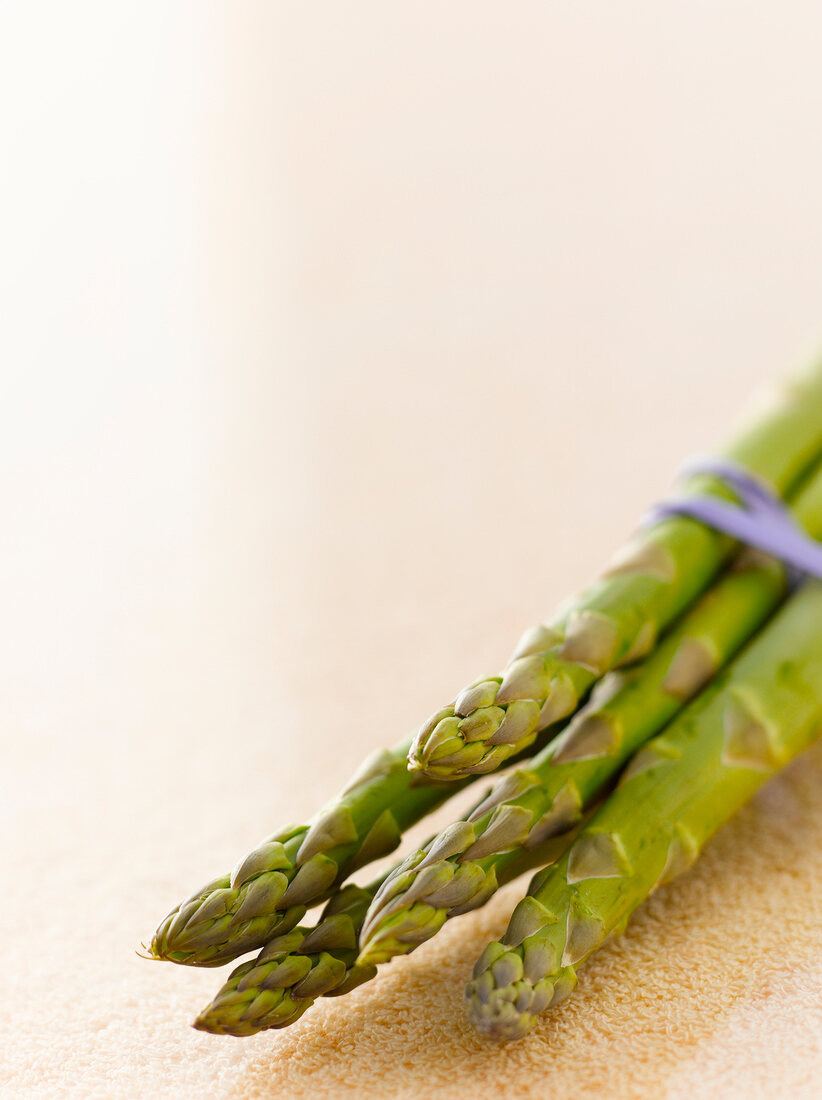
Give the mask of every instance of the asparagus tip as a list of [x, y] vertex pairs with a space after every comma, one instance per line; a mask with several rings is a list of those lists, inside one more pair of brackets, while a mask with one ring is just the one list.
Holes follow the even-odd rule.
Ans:
[[389, 943], [385, 943], [385, 938], [378, 935], [363, 943], [356, 961], [356, 966], [377, 966], [386, 962], [399, 953], [404, 953], [402, 947], [393, 940]]
[[510, 1002], [494, 1005], [484, 1005], [469, 1001], [468, 1017], [470, 1022], [481, 1037], [497, 1042], [506, 1042], [524, 1038], [533, 1028], [537, 1019], [530, 1014], [518, 1012]]

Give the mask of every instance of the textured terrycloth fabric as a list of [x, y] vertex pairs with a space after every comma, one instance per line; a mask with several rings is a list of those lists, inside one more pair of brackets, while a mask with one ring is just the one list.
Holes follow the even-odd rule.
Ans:
[[[767, 787], [747, 809], [714, 839], [693, 871], [656, 894], [636, 915], [624, 936], [603, 948], [584, 969], [577, 992], [527, 1040], [503, 1047], [478, 1040], [464, 1018], [461, 990], [485, 941], [500, 934], [521, 884], [503, 890], [486, 910], [460, 918], [416, 954], [388, 965], [378, 979], [343, 999], [320, 1002], [289, 1030], [242, 1041], [198, 1035], [186, 1026], [219, 979], [219, 971], [195, 972], [139, 960], [131, 950], [183, 881], [195, 883], [207, 866], [217, 869], [228, 846], [202, 806], [187, 804], [151, 766], [138, 767], [128, 793], [105, 795], [101, 781], [117, 777], [98, 763], [86, 807], [46, 789], [45, 797], [62, 822], [50, 840], [38, 829], [34, 805], [11, 868], [12, 913], [26, 914], [25, 927], [4, 925], [3, 1096], [159, 1097], [218, 1096], [245, 1098], [385, 1098], [576, 1095], [599, 1097], [815, 1097], [822, 1050], [822, 746], [818, 746]], [[170, 854], [154, 859], [163, 820], [174, 831]], [[226, 817], [242, 815], [239, 799], [228, 799]], [[213, 854], [195, 851], [197, 833]], [[71, 785], [82, 790], [84, 779], [72, 771]], [[36, 885], [25, 885], [33, 870], [40, 876]], [[208, 807], [218, 802], [209, 783]]]

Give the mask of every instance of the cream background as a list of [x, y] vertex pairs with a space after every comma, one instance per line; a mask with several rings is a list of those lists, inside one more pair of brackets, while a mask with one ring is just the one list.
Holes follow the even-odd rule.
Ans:
[[641, 912], [627, 936], [591, 965], [575, 1002], [527, 1042], [501, 1050], [480, 1045], [462, 1020], [461, 987], [484, 940], [502, 931], [514, 889], [345, 1001], [321, 1003], [290, 1031], [239, 1043], [198, 1035], [186, 1026], [220, 975], [146, 963], [133, 952], [171, 905], [281, 823], [301, 819], [331, 795], [371, 746], [398, 739], [473, 676], [499, 667], [519, 632], [592, 575], [686, 455], [717, 443], [752, 386], [817, 349], [822, 247], [818, 4], [260, 3], [10, 4], [0, 9], [0, 297], [2, 562], [0, 858], [6, 889], [0, 916], [0, 1093], [5, 1097], [461, 1097], [505, 1087], [504, 1095], [705, 1096], [813, 1095], [821, 1054], [822, 755], [813, 752], [717, 839], [700, 867]]

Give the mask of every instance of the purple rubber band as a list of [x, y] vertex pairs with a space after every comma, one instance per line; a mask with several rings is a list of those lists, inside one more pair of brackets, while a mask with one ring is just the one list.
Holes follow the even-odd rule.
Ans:
[[643, 516], [643, 526], [651, 525], [676, 515], [685, 515], [779, 559], [788, 567], [790, 581], [795, 584], [808, 574], [822, 580], [822, 543], [813, 539], [797, 525], [785, 503], [745, 468], [725, 459], [698, 456], [686, 462], [678, 476], [690, 477], [702, 474], [712, 475], [724, 481], [739, 497], [740, 504], [733, 504], [708, 495], [665, 499], [654, 506]]

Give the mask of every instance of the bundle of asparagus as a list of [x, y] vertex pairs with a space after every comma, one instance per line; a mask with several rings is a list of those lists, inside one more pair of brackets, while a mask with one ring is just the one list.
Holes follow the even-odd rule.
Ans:
[[[213, 1033], [246, 1035], [291, 1024], [321, 995], [341, 995], [374, 976], [379, 963], [413, 950], [436, 933], [449, 918], [484, 904], [503, 883], [536, 866], [541, 868], [513, 915], [503, 942], [490, 944], [477, 963], [468, 991], [469, 1016], [481, 1033], [500, 1040], [524, 1036], [542, 1013], [573, 990], [578, 966], [658, 885], [692, 863], [703, 843], [773, 773], [822, 731], [822, 585], [808, 581], [789, 600], [785, 565], [692, 518], [675, 516], [641, 530], [596, 584], [567, 603], [551, 623], [528, 631], [502, 674], [476, 681], [427, 721], [414, 738], [368, 759], [346, 789], [308, 824], [282, 830], [265, 840], [235, 867], [178, 905], [158, 927], [150, 946], [153, 957], [190, 965], [215, 967], [261, 947], [258, 956], [236, 968], [194, 1026]], [[813, 538], [822, 540], [822, 368], [794, 384], [725, 452], [789, 504], [796, 521]], [[365, 888], [342, 884], [353, 871], [397, 848], [403, 832], [476, 777], [520, 760], [520, 766], [502, 778], [470, 812]], [[684, 494], [736, 501], [735, 489], [716, 476], [697, 475], [685, 483]], [[328, 901], [314, 928], [300, 925], [309, 907]]]
[[638, 753], [623, 774], [619, 786], [556, 865], [535, 876], [524, 899], [516, 907], [502, 943], [490, 943], [478, 961], [467, 991], [470, 1018], [482, 1033], [496, 1039], [518, 1038], [530, 1031], [540, 1013], [565, 998], [576, 983], [576, 969], [609, 934], [622, 929], [631, 913], [655, 888], [691, 866], [706, 840], [751, 797], [758, 787], [822, 733], [822, 584], [809, 581], [725, 675], [663, 732]]

